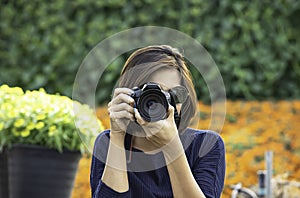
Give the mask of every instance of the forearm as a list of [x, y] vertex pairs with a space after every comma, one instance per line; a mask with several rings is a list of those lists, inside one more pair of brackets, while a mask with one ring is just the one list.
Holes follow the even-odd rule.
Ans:
[[168, 170], [174, 197], [179, 197], [204, 198], [205, 196], [196, 181], [193, 176], [187, 160], [180, 140], [179, 137], [175, 137], [169, 145], [165, 147], [163, 152], [166, 160]]
[[103, 173], [102, 178], [102, 182], [104, 182], [107, 186], [120, 193], [128, 191], [129, 187], [128, 180], [126, 162], [126, 156], [124, 146], [124, 137], [118, 135], [116, 136], [111, 136], [106, 163]]

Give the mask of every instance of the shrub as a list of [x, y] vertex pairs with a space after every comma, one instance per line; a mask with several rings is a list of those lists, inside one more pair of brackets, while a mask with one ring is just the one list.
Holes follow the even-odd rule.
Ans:
[[[300, 2], [296, 0], [279, 0], [275, 2], [255, 0], [251, 1], [236, 1], [232, 0], [220, 1], [207, 1], [203, 0], [183, 1], [179, 0], [169, 1], [135, 0], [128, 2], [123, 0], [99, 1], [85, 1], [81, 0], [67, 1], [56, 0], [46, 3], [42, 1], [34, 0], [30, 2], [13, 0], [14, 1], [2, 1], [0, 8], [1, 26], [0, 57], [0, 85], [5, 83], [11, 86], [20, 86], [25, 89], [36, 89], [43, 86], [50, 93], [58, 92], [71, 97], [73, 83], [77, 69], [88, 52], [100, 41], [113, 34], [131, 27], [150, 25], [166, 26], [183, 32], [197, 39], [209, 52], [219, 67], [225, 83], [227, 95], [230, 99], [242, 98], [251, 99], [282, 98], [300, 98], [300, 92], [298, 86], [300, 82], [300, 63], [299, 28]], [[124, 60], [111, 65], [100, 82], [104, 85], [96, 95], [98, 103], [109, 99], [109, 96], [123, 64]], [[209, 92], [199, 73], [192, 67], [199, 98], [208, 100]]]
[[[10, 87], [6, 85], [1, 85], [0, 90], [0, 152], [5, 147], [9, 147], [15, 144], [39, 145], [59, 150], [62, 153], [64, 148], [73, 151], [80, 151], [84, 153], [86, 148], [84, 143], [89, 143], [93, 141], [98, 132], [103, 129], [100, 120], [96, 125], [89, 121], [95, 117], [93, 112], [88, 106], [80, 104], [79, 102], [73, 101], [69, 98], [65, 96], [47, 94], [43, 89], [23, 92], [22, 88], [16, 87]], [[75, 114], [73, 108], [77, 108]]]

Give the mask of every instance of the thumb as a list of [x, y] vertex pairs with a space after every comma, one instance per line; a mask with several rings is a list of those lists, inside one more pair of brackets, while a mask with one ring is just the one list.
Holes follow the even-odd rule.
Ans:
[[169, 104], [168, 111], [168, 116], [167, 120], [172, 121], [174, 121], [174, 107], [173, 106]]

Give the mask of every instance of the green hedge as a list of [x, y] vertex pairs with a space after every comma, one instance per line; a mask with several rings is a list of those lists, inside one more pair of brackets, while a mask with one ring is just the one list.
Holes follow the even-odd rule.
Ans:
[[[220, 1], [194, 0], [189, 1], [175, 0], [170, 1], [136, 0], [129, 2], [122, 0], [97, 1], [87, 0], [58, 0], [48, 1], [33, 0], [29, 2], [24, 0], [1, 1], [0, 14], [0, 85], [5, 83], [11, 86], [20, 86], [26, 89], [35, 89], [43, 86], [49, 92], [58, 92], [71, 97], [74, 80], [77, 70], [87, 53], [100, 41], [115, 33], [132, 27], [148, 25], [166, 26], [183, 32], [195, 38], [204, 45], [219, 67], [226, 87], [227, 97], [231, 99], [240, 99], [300, 98], [300, 38], [299, 34], [300, 22], [300, 2], [295, 0], [260, 1], [262, 0], [244, 1], [224, 0]], [[109, 67], [101, 80], [102, 85], [106, 85], [97, 94], [97, 101], [102, 102], [108, 99], [125, 58], [121, 58]], [[202, 90], [199, 94], [200, 99], [207, 100], [209, 95], [203, 80], [196, 80], [197, 90]], [[199, 79], [200, 73], [193, 72], [195, 79]]]

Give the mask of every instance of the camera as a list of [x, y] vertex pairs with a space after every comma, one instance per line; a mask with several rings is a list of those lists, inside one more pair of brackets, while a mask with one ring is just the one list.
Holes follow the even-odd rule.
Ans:
[[179, 124], [179, 120], [180, 118], [177, 112], [176, 106], [176, 102], [178, 102], [178, 99], [175, 93], [171, 90], [167, 92], [161, 89], [161, 88], [158, 84], [151, 82], [144, 84], [142, 86], [133, 89], [134, 93], [130, 96], [135, 100], [134, 107], [137, 108], [141, 116], [145, 121], [149, 122], [153, 122], [161, 120], [166, 119], [168, 115], [168, 111], [169, 105], [170, 104], [174, 107], [175, 111], [174, 112], [174, 116], [176, 124]]

